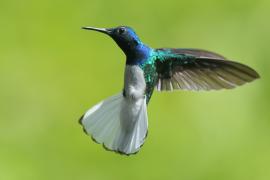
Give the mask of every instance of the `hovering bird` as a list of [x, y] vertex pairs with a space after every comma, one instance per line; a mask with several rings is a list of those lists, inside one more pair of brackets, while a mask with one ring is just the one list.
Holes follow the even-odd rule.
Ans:
[[141, 41], [132, 28], [125, 26], [121, 26], [114, 28], [105, 28], [83, 27], [83, 29], [97, 31], [105, 34], [109, 36], [113, 39], [126, 55], [126, 63], [124, 75], [124, 86], [121, 92], [95, 105], [84, 114], [79, 121], [86, 133], [91, 136], [94, 141], [102, 144], [108, 150], [114, 151], [118, 153], [128, 155], [137, 153], [142, 145], [144, 144], [148, 129], [147, 105], [150, 100], [155, 87], [159, 91], [188, 90], [192, 90], [196, 91], [203, 90], [210, 90], [231, 89], [259, 78], [259, 74], [251, 68], [243, 64], [228, 60], [219, 54], [199, 49], [187, 49], [165, 48], [155, 49], [148, 46]]

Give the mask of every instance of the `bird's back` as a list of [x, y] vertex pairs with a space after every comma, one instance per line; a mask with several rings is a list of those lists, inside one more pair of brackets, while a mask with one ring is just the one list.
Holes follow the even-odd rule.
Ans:
[[144, 73], [144, 77], [146, 85], [145, 93], [147, 100], [147, 104], [148, 104], [151, 98], [153, 92], [157, 83], [158, 79], [158, 74], [156, 70], [156, 64], [155, 66], [156, 57], [152, 55], [153, 56], [149, 56], [145, 62], [140, 65], [140, 66]]

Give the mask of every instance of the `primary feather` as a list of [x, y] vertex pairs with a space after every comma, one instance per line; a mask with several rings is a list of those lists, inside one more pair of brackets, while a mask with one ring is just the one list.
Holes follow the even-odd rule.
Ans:
[[209, 90], [230, 89], [235, 87], [252, 81], [260, 77], [257, 72], [251, 68], [243, 64], [236, 62], [227, 60], [223, 57], [215, 53], [203, 50], [189, 49], [157, 49], [157, 51], [164, 51], [171, 55], [166, 58], [156, 60], [156, 66], [158, 74], [157, 91], [168, 91], [176, 89], [193, 90]]

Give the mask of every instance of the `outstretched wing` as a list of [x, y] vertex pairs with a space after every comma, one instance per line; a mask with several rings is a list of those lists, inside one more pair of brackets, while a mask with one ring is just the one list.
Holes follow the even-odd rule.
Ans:
[[[195, 49], [156, 49], [157, 52], [161, 52], [163, 54], [162, 58], [156, 60], [156, 66], [158, 74], [157, 90], [159, 91], [179, 89], [192, 90], [209, 90], [230, 89], [244, 84], [252, 81], [259, 78], [259, 74], [251, 68], [243, 64], [236, 62], [227, 60], [222, 56], [218, 54], [211, 52], [203, 50]], [[166, 58], [166, 52], [168, 55]]]

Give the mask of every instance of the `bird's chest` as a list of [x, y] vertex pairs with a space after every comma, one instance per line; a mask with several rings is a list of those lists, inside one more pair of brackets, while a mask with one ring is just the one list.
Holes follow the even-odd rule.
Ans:
[[143, 98], [145, 94], [146, 84], [143, 71], [139, 66], [135, 65], [127, 65], [125, 69], [124, 84], [124, 88], [125, 94], [127, 98], [136, 99], [134, 100]]

